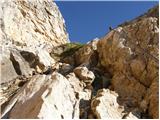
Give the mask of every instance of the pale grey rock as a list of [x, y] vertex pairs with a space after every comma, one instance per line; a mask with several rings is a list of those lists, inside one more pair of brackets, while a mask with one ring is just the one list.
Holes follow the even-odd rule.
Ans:
[[15, 70], [13, 66], [12, 61], [8, 58], [10, 58], [10, 51], [8, 50], [4, 50], [6, 51], [2, 50], [0, 56], [1, 54], [0, 60], [1, 64], [0, 68], [1, 66], [0, 75], [1, 79], [0, 83], [7, 82], [11, 80], [12, 80], [18, 76], [18, 75]]
[[[0, 3], [0, 48], [1, 48], [0, 52], [1, 58], [0, 56], [1, 68], [2, 68], [0, 74], [1, 79], [0, 83], [4, 84], [10, 89], [4, 90], [0, 89], [2, 92], [0, 99], [1, 103], [6, 102], [11, 99], [11, 96], [15, 94], [18, 88], [14, 82], [18, 77], [25, 78], [30, 78], [34, 74], [42, 74], [49, 69], [52, 65], [57, 62], [50, 56], [50, 52], [52, 51], [53, 47], [69, 42], [68, 37], [65, 26], [65, 22], [56, 4], [51, 0], [11, 0], [1, 0]], [[9, 85], [12, 81], [13, 85]], [[16, 89], [14, 89], [14, 85], [15, 86]]]
[[32, 75], [32, 73], [33, 69], [30, 67], [28, 62], [21, 56], [20, 51], [17, 50], [12, 48], [13, 49], [2, 48], [1, 61], [1, 68], [2, 66], [1, 75], [1, 79], [0, 83], [3, 83], [8, 82], [15, 79], [19, 75], [23, 75], [27, 77], [31, 75]]
[[66, 77], [70, 83], [72, 87], [74, 90], [77, 101], [78, 99], [79, 109], [79, 118], [87, 119], [89, 114], [90, 108], [90, 102], [92, 94], [92, 90], [90, 89], [85, 89], [86, 85], [83, 80], [82, 82], [75, 74], [76, 73], [71, 73], [66, 76]]
[[[18, 46], [39, 46], [43, 44], [50, 44], [54, 46], [62, 44], [68, 42], [68, 36], [65, 29], [64, 19], [63, 18], [55, 3], [51, 0], [44, 1], [38, 0], [24, 0], [20, 1], [12, 0], [2, 0], [0, 3], [0, 11], [1, 17], [0, 15], [1, 23], [1, 28], [6, 37], [13, 42]], [[4, 39], [0, 40], [5, 42], [4, 43], [9, 42]]]
[[[77, 92], [78, 93], [82, 91], [83, 89], [83, 85], [79, 79], [75, 74], [76, 73], [69, 73], [66, 77], [69, 82], [73, 88], [75, 92]], [[78, 97], [79, 99], [79, 94], [78, 95], [77, 99]]]
[[138, 118], [131, 113], [130, 112], [126, 114], [124, 112], [124, 107], [118, 104], [117, 100], [118, 96], [118, 94], [113, 91], [111, 91], [108, 89], [100, 89], [97, 93], [97, 95], [92, 99], [91, 104], [91, 108], [93, 112], [99, 120], [100, 119], [121, 119], [125, 117], [125, 118], [130, 119], [136, 119]]
[[[55, 118], [59, 119], [66, 118], [70, 119], [79, 117], [77, 113], [79, 109], [77, 103], [74, 92], [73, 88], [70, 85], [69, 81], [64, 77], [60, 74], [56, 73], [51, 74], [53, 75], [37, 75], [32, 78], [21, 90], [19, 94], [17, 94], [17, 96], [13, 98], [9, 104], [11, 105], [12, 103], [12, 107], [10, 106], [10, 110], [6, 109], [8, 108], [5, 109], [9, 111], [9, 115], [8, 117], [13, 119], [14, 118], [18, 119], [19, 118], [39, 118], [44, 119], [51, 118]], [[2, 112], [5, 113], [7, 112]]]
[[109, 90], [101, 89], [103, 90], [99, 90], [96, 96], [92, 101], [91, 104], [91, 108], [97, 117], [97, 118], [101, 119], [105, 119], [103, 118], [108, 119], [106, 118], [118, 119], [122, 118], [123, 115], [122, 114], [123, 109], [119, 109], [119, 104], [118, 106], [117, 100], [118, 94], [114, 93], [110, 93], [112, 92]]
[[51, 0], [45, 0], [47, 1], [39, 0], [24, 0], [20, 1], [14, 0], [1, 0], [0, 3], [0, 44], [2, 55], [1, 60], [2, 72], [1, 77], [2, 75], [2, 82], [6, 81], [5, 82], [13, 80], [19, 75], [23, 75], [27, 77], [32, 74], [33, 69], [39, 73], [40, 73], [48, 69], [48, 67], [55, 63], [55, 61], [49, 54], [54, 46], [57, 46], [68, 42], [68, 34], [66, 33], [65, 24], [64, 20], [58, 8], [55, 3]]
[[[148, 111], [150, 116], [154, 118], [158, 118], [158, 78], [157, 74], [158, 68], [157, 64], [158, 52], [158, 35], [159, 31], [157, 23], [158, 23], [158, 17], [154, 10], [149, 12], [150, 15], [145, 14], [145, 17], [139, 18], [110, 31], [104, 38], [99, 39], [95, 39], [85, 45], [65, 60], [68, 64], [57, 62], [60, 58], [55, 59], [54, 55], [60, 56], [66, 48], [61, 45], [69, 42], [65, 27], [64, 21], [55, 3], [51, 0], [24, 0], [20, 1], [12, 0], [0, 0], [0, 45], [1, 49], [2, 72], [3, 80], [8, 86], [4, 86], [0, 90], [1, 95], [0, 98], [0, 104], [5, 103], [2, 110], [2, 118], [32, 118], [51, 119], [55, 118], [59, 119], [92, 118], [105, 118], [103, 119], [119, 118], [134, 119], [144, 117], [140, 115]], [[94, 70], [95, 66], [102, 70], [99, 72], [108, 72], [112, 75], [112, 80], [108, 79], [102, 75], [101, 78], [102, 88], [107, 87], [116, 91], [117, 93], [107, 89], [100, 90], [95, 97], [93, 93], [96, 87], [92, 88], [92, 83], [95, 78], [95, 74], [90, 70]], [[23, 85], [13, 97], [7, 98], [3, 95], [8, 89], [8, 93], [15, 94], [11, 90], [15, 90], [21, 79], [17, 81], [14, 79], [21, 76], [26, 77], [30, 80]], [[135, 47], [133, 43], [140, 46], [151, 54], [149, 57], [143, 52]], [[126, 31], [131, 39], [127, 38], [124, 31]], [[33, 70], [35, 72], [33, 76], [30, 76]], [[11, 83], [13, 79], [16, 82]], [[79, 67], [74, 68], [74, 65]], [[118, 95], [120, 96], [118, 100]]]

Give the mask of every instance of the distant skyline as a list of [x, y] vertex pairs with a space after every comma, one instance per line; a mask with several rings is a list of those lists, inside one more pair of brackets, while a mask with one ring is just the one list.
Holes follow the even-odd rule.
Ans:
[[158, 1], [127, 1], [123, 2], [117, 1], [110, 1], [100, 2], [96, 1], [92, 2], [84, 2], [74, 1], [70, 2], [60, 1], [55, 1], [58, 6], [65, 20], [66, 28], [67, 26], [67, 31], [69, 34], [69, 38], [71, 42], [76, 42], [85, 43], [97, 37], [100, 38], [104, 36], [109, 30], [108, 28], [110, 27], [110, 26], [114, 28], [118, 26], [120, 24], [126, 21], [131, 20], [146, 12], [149, 9], [158, 4]]

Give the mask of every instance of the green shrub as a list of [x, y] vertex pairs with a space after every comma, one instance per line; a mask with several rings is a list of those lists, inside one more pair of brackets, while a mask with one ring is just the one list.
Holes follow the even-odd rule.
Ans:
[[84, 46], [84, 44], [78, 43], [68, 43], [64, 46], [66, 46], [66, 50], [61, 54], [61, 57], [65, 57], [73, 55], [77, 50]]

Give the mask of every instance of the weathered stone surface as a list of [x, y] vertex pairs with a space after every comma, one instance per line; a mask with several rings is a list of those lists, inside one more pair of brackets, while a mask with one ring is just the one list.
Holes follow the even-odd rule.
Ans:
[[[149, 115], [152, 116], [154, 117], [152, 118], [158, 118], [159, 116], [159, 112], [158, 108], [159, 110], [158, 104], [159, 106], [159, 99], [158, 101], [159, 93], [159, 87], [157, 79], [154, 79], [150, 87], [150, 89], [148, 89], [145, 101], [145, 105], [143, 101], [141, 104], [141, 106], [142, 110], [146, 111], [147, 109], [147, 107], [149, 111]], [[149, 106], [149, 109], [148, 107]]]
[[[66, 76], [66, 77], [70, 83], [74, 90], [74, 91], [78, 93], [79, 92], [83, 90], [83, 85], [79, 79], [80, 78], [76, 77], [77, 76], [73, 73], [71, 73]], [[79, 95], [78, 96], [79, 98]]]
[[75, 74], [76, 73], [71, 73], [66, 76], [68, 80], [73, 88], [75, 92], [75, 95], [78, 100], [79, 108], [79, 118], [87, 119], [90, 111], [90, 103], [92, 95], [92, 89], [88, 89], [88, 87], [86, 90], [86, 85], [87, 87], [86, 83], [83, 82], [85, 81], [81, 81]]
[[1, 67], [0, 65], [1, 69], [0, 74], [1, 79], [0, 83], [7, 82], [17, 77], [18, 76], [15, 70], [11, 60], [9, 59], [10, 57], [10, 51], [8, 50], [4, 50], [6, 51], [1, 51], [1, 55], [0, 53], [1, 57], [1, 61], [0, 59], [1, 63]]
[[93, 81], [95, 77], [93, 72], [88, 70], [86, 67], [78, 67], [74, 69], [74, 73], [82, 80], [86, 81], [87, 83], [88, 80]]
[[7, 102], [18, 92], [19, 88], [21, 88], [28, 80], [28, 78], [20, 77], [18, 77], [12, 81], [7, 82], [5, 83], [1, 83], [0, 92], [0, 98], [1, 112], [3, 110]]
[[2, 68], [1, 73], [1, 79], [0, 83], [3, 83], [8, 82], [14, 79], [19, 75], [22, 75], [27, 76], [31, 75], [33, 70], [32, 69], [29, 65], [29, 63], [23, 58], [18, 50], [14, 49], [6, 49], [8, 48], [4, 49], [2, 48], [3, 55], [2, 53], [1, 56], [1, 64]]
[[76, 100], [74, 92], [70, 85], [69, 81], [60, 74], [56, 73], [51, 74], [53, 75], [37, 75], [32, 78], [22, 89], [18, 96], [17, 97], [12, 99], [11, 101], [14, 101], [14, 99], [17, 99], [15, 104], [9, 113], [9, 118], [35, 118], [60, 118], [58, 119], [65, 118], [78, 118], [75, 107], [77, 107], [76, 104]]
[[124, 111], [124, 107], [120, 106], [117, 101], [118, 95], [118, 94], [114, 92], [109, 90], [110, 89], [102, 89], [98, 91], [96, 97], [92, 99], [91, 106], [91, 108], [93, 112], [99, 120], [100, 119], [120, 119], [124, 117], [125, 116], [126, 116], [125, 118], [129, 115], [129, 118], [132, 119], [138, 118], [131, 113], [130, 114], [125, 114]]
[[71, 72], [74, 67], [69, 64], [63, 63], [58, 63], [60, 64], [59, 67], [59, 72], [62, 74], [66, 74], [70, 72]]
[[[76, 51], [75, 52], [75, 53], [70, 56], [65, 57], [62, 61], [65, 63], [70, 64], [76, 66], [85, 66], [89, 68], [94, 67], [97, 65], [98, 61], [98, 55], [96, 49], [97, 51], [97, 44], [99, 39], [95, 39], [89, 42], [85, 45]], [[65, 50], [65, 46], [63, 46], [64, 51]], [[60, 48], [62, 49], [62, 45]]]
[[[147, 91], [152, 91], [152, 96], [154, 93], [154, 97], [149, 99], [152, 101], [153, 98], [156, 101], [152, 107], [148, 107], [149, 111], [150, 117], [157, 118], [158, 118], [158, 113], [157, 115], [158, 108], [156, 105], [158, 106], [158, 97], [156, 94], [158, 93], [158, 89], [152, 89], [152, 85], [154, 81], [158, 81], [158, 33], [159, 33], [157, 21], [158, 21], [158, 18], [149, 16], [148, 14], [145, 18], [133, 21], [132, 21], [126, 25], [123, 25], [123, 27], [119, 27], [116, 29], [112, 31], [98, 42], [97, 48], [99, 55], [99, 61], [102, 67], [106, 70], [113, 76], [111, 82], [113, 90], [114, 90], [118, 93], [120, 97], [124, 98], [131, 99], [132, 103], [131, 108], [139, 105], [144, 98], [144, 97], [147, 93]], [[124, 101], [123, 105], [128, 103], [126, 103]], [[154, 110], [153, 108], [154, 105]]]
[[22, 50], [14, 48], [6, 48], [2, 47], [2, 50], [3, 54], [1, 54], [2, 58], [1, 59], [1, 65], [3, 69], [1, 71], [1, 83], [9, 82], [10, 81], [15, 79], [16, 77], [21, 76], [29, 77], [30, 76], [33, 74], [33, 71], [38, 72], [42, 72], [46, 70], [48, 66], [50, 66], [55, 62], [49, 55], [49, 53], [44, 53], [47, 52], [42, 50], [40, 53], [36, 54], [37, 53], [33, 50], [30, 50], [26, 49]]
[[75, 64], [77, 65], [81, 65], [82, 64], [88, 67], [96, 66], [96, 65], [98, 61], [98, 57], [97, 52], [96, 53], [97, 47], [98, 39], [94, 39], [94, 40], [88, 43], [83, 47], [78, 50], [75, 54], [74, 56], [75, 60]]
[[140, 78], [140, 77], [145, 69], [145, 65], [143, 61], [141, 60], [134, 59], [131, 63], [130, 65], [132, 73], [136, 78]]
[[[12, 80], [18, 76], [16, 75], [23, 75], [27, 76], [32, 73], [31, 69], [36, 61], [42, 64], [36, 68], [42, 71], [53, 64], [55, 61], [51, 58], [50, 54], [51, 50], [54, 46], [60, 45], [68, 42], [68, 35], [66, 32], [65, 27], [64, 20], [56, 5], [52, 0], [42, 1], [40, 0], [36, 1], [24, 0], [20, 1], [12, 0], [2, 0], [0, 3], [0, 41], [2, 50], [2, 54], [1, 63], [3, 63], [2, 67], [3, 67], [2, 71], [3, 75], [2, 81], [8, 81]], [[8, 62], [7, 66], [3, 65]], [[32, 67], [30, 68], [28, 65], [28, 64]], [[11, 64], [12, 61], [13, 67]], [[5, 74], [9, 73], [9, 75]]]
[[[50, 66], [55, 63], [55, 60], [49, 55], [53, 47], [69, 42], [67, 33], [65, 27], [64, 20], [58, 8], [55, 3], [51, 0], [45, 0], [47, 1], [39, 0], [20, 0], [22, 1], [16, 0], [1, 0], [0, 3], [0, 48], [1, 48], [0, 52], [1, 58], [0, 56], [1, 68], [2, 68], [0, 74], [1, 79], [0, 83], [6, 86], [7, 89], [2, 90], [3, 88], [0, 89], [2, 91], [1, 98], [1, 103], [7, 102], [11, 97], [11, 96], [15, 94], [19, 87], [16, 83], [15, 85], [16, 79], [22, 80], [31, 77], [35, 74], [42, 74], [47, 71]], [[20, 76], [24, 79], [19, 79]], [[12, 83], [12, 85], [9, 84]]]
[[55, 3], [51, 0], [23, 0], [19, 1], [13, 0], [0, 0], [0, 45], [1, 49], [0, 53], [1, 57], [0, 59], [2, 68], [1, 75], [0, 102], [2, 113], [2, 118], [27, 118], [56, 119], [93, 118], [101, 118], [105, 119], [116, 118], [122, 119], [153, 118], [158, 118], [159, 111], [158, 106], [159, 101], [158, 96], [158, 56], [159, 52], [158, 45], [158, 35], [159, 31], [158, 26], [158, 7], [153, 8], [147, 13], [131, 21], [127, 22], [112, 30], [103, 38], [94, 40], [84, 45], [78, 44], [78, 49], [72, 49], [75, 51], [70, 51], [67, 57], [61, 56], [68, 48], [68, 36], [66, 32], [64, 21]]
[[[55, 3], [51, 0], [44, 1], [40, 0], [36, 1], [26, 0], [19, 1], [13, 0], [2, 0], [0, 4], [0, 8], [1, 28], [2, 31], [9, 40], [13, 40], [11, 41], [18, 46], [22, 47], [23, 46], [34, 46], [38, 47], [38, 46], [47, 44], [58, 45], [62, 44], [67, 42], [68, 38], [68, 36], [65, 29], [64, 20]], [[3, 41], [4, 43], [9, 42], [4, 39], [0, 41]]]

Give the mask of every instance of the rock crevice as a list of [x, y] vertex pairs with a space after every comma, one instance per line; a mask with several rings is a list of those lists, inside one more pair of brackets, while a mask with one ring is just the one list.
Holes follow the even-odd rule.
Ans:
[[63, 18], [55, 3], [51, 0], [38, 0], [34, 1], [30, 0], [21, 0], [23, 1], [9, 0], [7, 1], [3, 0], [0, 3], [0, 25], [1, 59], [1, 75], [0, 102], [2, 110], [1, 113], [1, 118], [17, 118], [25, 119], [30, 118], [51, 119], [55, 118], [60, 119], [76, 119], [80, 118], [85, 119], [129, 119], [152, 118], [159, 118], [159, 112], [158, 108], [159, 100], [158, 79], [159, 77], [158, 72], [159, 68], [158, 63], [159, 48], [158, 47], [159, 32], [158, 23], [159, 19], [158, 12], [158, 6], [154, 7], [144, 14], [132, 20], [120, 25], [116, 28], [110, 30], [110, 32], [100, 39], [95, 39], [84, 45], [77, 43], [69, 43], [68, 37]]

